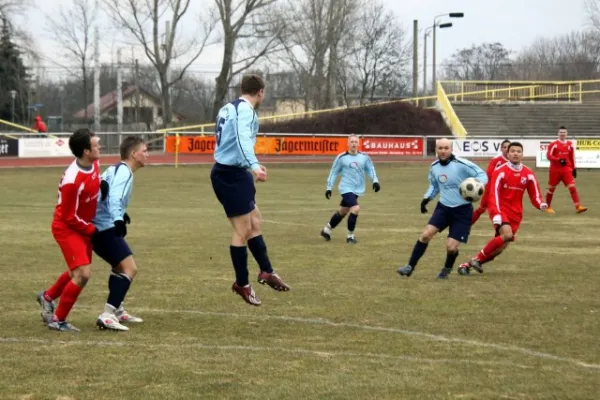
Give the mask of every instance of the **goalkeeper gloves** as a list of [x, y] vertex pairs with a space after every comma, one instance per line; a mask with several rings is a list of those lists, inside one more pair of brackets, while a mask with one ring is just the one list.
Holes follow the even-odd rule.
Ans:
[[430, 200], [428, 198], [424, 198], [421, 203], [420, 207], [421, 209], [421, 213], [424, 214], [428, 212], [426, 206]]
[[115, 232], [117, 236], [121, 237], [125, 237], [127, 234], [127, 230], [126, 226], [125, 221], [121, 220], [116, 220], [118, 221], [114, 221]]
[[378, 182], [374, 182], [373, 185], [373, 189], [375, 193], [376, 191], [376, 193], [380, 191], [380, 184]]
[[559, 159], [559, 163], [563, 166], [567, 165], [566, 164], [566, 159]]
[[123, 222], [124, 220], [125, 224], [130, 224], [131, 222], [131, 220], [127, 213], [125, 213], [123, 217]]
[[577, 178], [577, 170], [574, 168], [572, 172], [572, 174], [573, 178]]
[[331, 198], [332, 191], [330, 190], [326, 190], [325, 195], [326, 198], [329, 199]]
[[100, 188], [101, 194], [101, 201], [104, 201], [106, 198], [108, 194], [109, 190], [109, 185], [107, 181], [103, 180], [101, 180]]

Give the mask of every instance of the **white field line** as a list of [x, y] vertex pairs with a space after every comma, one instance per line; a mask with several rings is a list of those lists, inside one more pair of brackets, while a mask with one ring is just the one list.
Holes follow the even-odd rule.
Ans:
[[559, 356], [522, 347], [502, 344], [485, 342], [462, 338], [457, 338], [417, 331], [397, 328], [356, 324], [354, 323], [335, 322], [327, 319], [271, 315], [248, 315], [233, 313], [203, 311], [197, 310], [171, 310], [161, 309], [141, 308], [135, 310], [141, 312], [164, 314], [183, 314], [211, 316], [230, 318], [241, 318], [257, 320], [273, 320], [304, 324], [356, 329], [375, 332], [382, 332], [402, 335], [416, 337], [439, 342], [455, 343], [482, 348], [486, 348], [513, 353], [518, 353], [536, 358], [569, 363], [583, 368], [596, 370], [600, 371], [600, 364], [589, 363], [569, 357]]
[[226, 351], [255, 352], [266, 352], [285, 353], [323, 358], [356, 358], [374, 361], [379, 360], [414, 362], [428, 364], [471, 364], [485, 366], [503, 366], [509, 368], [518, 368], [526, 369], [534, 367], [509, 362], [497, 361], [489, 361], [462, 359], [436, 359], [411, 356], [398, 356], [386, 354], [327, 351], [327, 350], [320, 351], [298, 348], [292, 348], [269, 346], [218, 345], [214, 345], [198, 343], [184, 343], [178, 344], [160, 343], [154, 344], [135, 341], [83, 340], [59, 340], [49, 339], [0, 337], [0, 344], [35, 344], [46, 346], [67, 345], [105, 347], [126, 347], [130, 348], [140, 347], [154, 349], [158, 348], [173, 349], [196, 349]]

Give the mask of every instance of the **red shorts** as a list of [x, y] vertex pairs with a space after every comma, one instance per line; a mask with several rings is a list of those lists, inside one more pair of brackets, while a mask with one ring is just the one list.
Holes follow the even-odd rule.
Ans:
[[[515, 216], [514, 216], [503, 214], [502, 217], [502, 225], [509, 225], [511, 228], [513, 234], [513, 238], [512, 241], [515, 241], [515, 237], [520, 227], [521, 220], [522, 219]], [[501, 225], [493, 225], [495, 230], [495, 236], [499, 236], [500, 234], [499, 232]], [[489, 219], [493, 220], [493, 216], [491, 214]]]
[[52, 229], [52, 233], [62, 252], [69, 270], [73, 270], [79, 267], [91, 264], [92, 256], [92, 245], [91, 238], [87, 237], [69, 229], [54, 227], [53, 225]]
[[567, 186], [575, 183], [574, 179], [572, 175], [572, 168], [565, 168], [561, 169], [550, 169], [549, 174], [549, 180], [548, 184], [553, 187], [558, 185], [562, 181], [566, 187]]

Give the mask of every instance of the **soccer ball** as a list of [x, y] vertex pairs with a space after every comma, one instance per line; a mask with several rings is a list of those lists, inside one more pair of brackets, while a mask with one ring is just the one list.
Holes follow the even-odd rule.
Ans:
[[466, 178], [459, 186], [459, 190], [460, 194], [466, 201], [471, 202], [478, 202], [484, 193], [484, 185], [479, 181], [473, 178]]

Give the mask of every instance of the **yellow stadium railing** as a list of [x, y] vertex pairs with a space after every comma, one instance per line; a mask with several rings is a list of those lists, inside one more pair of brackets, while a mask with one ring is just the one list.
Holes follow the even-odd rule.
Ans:
[[441, 84], [438, 81], [437, 88], [437, 98], [438, 104], [446, 119], [447, 124], [454, 135], [461, 138], [465, 138], [467, 135], [466, 129], [464, 127], [456, 114], [454, 109]]

